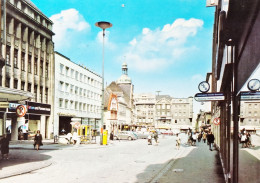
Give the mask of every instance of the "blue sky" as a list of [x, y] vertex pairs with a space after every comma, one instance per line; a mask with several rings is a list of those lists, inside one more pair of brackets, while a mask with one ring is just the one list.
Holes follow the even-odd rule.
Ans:
[[55, 50], [68, 57], [76, 63], [83, 64], [90, 69], [101, 75], [102, 67], [102, 38], [101, 29], [95, 26], [95, 23], [99, 21], [109, 21], [114, 25], [106, 31], [105, 52], [105, 81], [107, 84], [118, 79], [121, 74], [121, 64], [125, 61], [128, 65], [128, 74], [132, 79], [136, 93], [161, 91], [160, 94], [169, 95], [173, 97], [186, 97], [193, 96], [198, 92], [197, 85], [206, 78], [206, 73], [211, 71], [212, 36], [215, 8], [206, 8], [206, 0], [43, 0], [31, 0], [42, 12], [54, 22], [53, 30], [56, 34], [53, 39], [55, 43]]

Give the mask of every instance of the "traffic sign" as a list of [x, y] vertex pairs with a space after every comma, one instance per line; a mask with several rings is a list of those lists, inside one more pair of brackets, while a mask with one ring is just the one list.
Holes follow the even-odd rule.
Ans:
[[23, 105], [19, 105], [18, 107], [17, 105], [16, 112], [17, 116], [19, 117], [23, 117], [26, 113], [26, 107]]
[[255, 92], [249, 91], [243, 91], [239, 94], [241, 95], [241, 100], [245, 101], [248, 100], [260, 100], [260, 91], [253, 91]]
[[219, 93], [197, 93], [194, 97], [195, 100], [199, 102], [214, 101], [218, 101], [225, 100], [225, 97], [223, 93], [217, 92]]
[[220, 124], [220, 118], [216, 118], [213, 120], [213, 124], [218, 125]]

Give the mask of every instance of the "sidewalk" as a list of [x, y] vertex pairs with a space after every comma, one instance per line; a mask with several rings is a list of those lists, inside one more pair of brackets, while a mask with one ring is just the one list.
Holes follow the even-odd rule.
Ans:
[[[214, 150], [210, 151], [206, 143], [200, 142], [199, 144], [197, 141], [195, 148], [185, 157], [179, 159], [173, 160], [174, 162], [171, 167], [164, 175], [153, 181], [157, 183], [181, 183], [185, 182], [190, 183], [188, 182], [197, 183], [206, 183], [210, 182], [215, 183], [223, 183], [225, 182], [220, 160], [219, 158], [218, 151]], [[180, 148], [188, 148], [183, 146]]]
[[34, 150], [33, 144], [33, 140], [23, 141], [10, 141], [9, 150], [9, 159], [7, 160], [0, 160], [0, 181], [1, 183], [1, 179], [13, 176], [27, 173], [50, 166], [53, 162], [52, 157], [44, 154], [46, 151], [59, 150], [70, 148], [76, 149], [85, 148], [105, 148], [110, 146], [111, 145], [106, 146], [102, 146], [97, 143], [95, 144], [90, 144], [72, 145], [60, 144], [54, 143], [53, 139], [51, 140], [43, 140], [43, 146], [41, 146], [39, 151]]

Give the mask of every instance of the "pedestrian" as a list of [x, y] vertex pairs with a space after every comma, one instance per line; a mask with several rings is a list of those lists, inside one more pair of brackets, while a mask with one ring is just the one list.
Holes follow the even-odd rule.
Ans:
[[73, 134], [69, 133], [67, 134], [65, 139], [68, 141], [67, 144], [71, 144], [72, 135]]
[[202, 138], [202, 132], [200, 132], [198, 136], [198, 142], [200, 142]]
[[8, 161], [9, 157], [8, 159], [9, 149], [9, 139], [7, 138], [7, 134], [4, 134], [2, 139], [0, 141], [1, 147], [1, 151], [2, 159], [7, 159]]
[[112, 132], [111, 130], [110, 136], [110, 140], [113, 140], [114, 138], [113, 130]]
[[76, 131], [74, 131], [73, 134], [72, 138], [73, 142], [73, 146], [74, 145], [76, 144], [78, 139], [78, 135]]
[[39, 148], [39, 147], [43, 145], [42, 142], [42, 135], [40, 134], [40, 130], [37, 130], [37, 132], [34, 139], [34, 147], [35, 145], [38, 152]]
[[203, 132], [202, 138], [204, 143], [206, 143], [207, 136], [206, 132]]
[[176, 135], [176, 147], [178, 151], [180, 148], [181, 140], [179, 136], [178, 137], [178, 132]]
[[155, 131], [154, 136], [155, 142], [158, 143], [158, 135], [157, 131]]
[[152, 145], [152, 136], [149, 132], [148, 139], [148, 145]]
[[214, 142], [215, 138], [212, 132], [210, 131], [207, 136], [207, 140], [209, 145], [209, 150], [212, 151], [212, 145]]
[[246, 139], [247, 137], [245, 133], [241, 135], [241, 138], [242, 148], [245, 148], [246, 146]]
[[194, 132], [192, 136], [193, 141], [192, 142], [193, 145], [196, 146], [197, 136], [198, 135]]

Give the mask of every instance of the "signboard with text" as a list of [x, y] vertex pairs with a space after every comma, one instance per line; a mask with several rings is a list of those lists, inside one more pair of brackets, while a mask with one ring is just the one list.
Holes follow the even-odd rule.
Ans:
[[247, 92], [242, 92], [240, 93], [241, 99], [241, 100], [245, 101], [250, 100], [260, 100], [260, 91], [254, 91], [256, 92], [249, 91], [245, 91]]
[[225, 97], [223, 93], [197, 93], [194, 97], [195, 100], [199, 102], [215, 101], [218, 101], [225, 100]]

